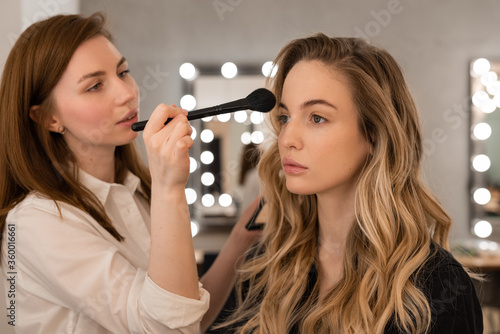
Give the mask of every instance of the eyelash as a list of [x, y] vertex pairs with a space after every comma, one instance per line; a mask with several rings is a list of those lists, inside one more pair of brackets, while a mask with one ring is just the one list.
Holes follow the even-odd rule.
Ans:
[[[102, 83], [98, 82], [100, 83], [97, 83], [88, 89], [87, 92], [90, 92], [98, 90], [102, 85]], [[129, 74], [130, 72], [130, 70], [128, 69], [119, 73], [118, 76], [122, 78]]]
[[[314, 114], [312, 116], [311, 114], [311, 119], [315, 124], [319, 124], [323, 123], [327, 121], [327, 119], [321, 116]], [[283, 115], [283, 114], [277, 116], [277, 120], [279, 124], [283, 125], [289, 122], [290, 117], [287, 115]], [[319, 118], [320, 120], [317, 122], [316, 123], [315, 118]]]
[[92, 92], [98, 90], [102, 85], [103, 84], [99, 82], [88, 89], [87, 92]]
[[278, 123], [282, 125], [286, 124], [285, 120], [289, 120], [290, 117], [286, 115], [278, 115], [277, 118]]
[[123, 71], [118, 75], [122, 77], [129, 74], [130, 72], [130, 70], [128, 69]]

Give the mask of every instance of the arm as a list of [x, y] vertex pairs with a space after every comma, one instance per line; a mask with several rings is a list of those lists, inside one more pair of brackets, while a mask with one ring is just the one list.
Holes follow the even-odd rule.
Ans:
[[203, 284], [205, 289], [209, 291], [211, 296], [209, 309], [203, 318], [201, 325], [203, 333], [209, 328], [220, 312], [230, 294], [235, 282], [237, 271], [243, 260], [243, 256], [248, 249], [257, 241], [261, 234], [261, 231], [247, 231], [244, 226], [250, 219], [258, 204], [260, 199], [256, 198], [252, 203], [243, 213], [239, 220], [233, 229], [228, 239], [214, 262], [207, 272], [200, 280]]
[[[202, 290], [201, 300], [190, 299], [169, 292], [160, 288], [147, 277], [146, 271], [137, 267], [138, 262], [147, 263], [147, 255], [141, 253], [139, 246], [127, 245], [115, 239], [87, 214], [64, 203], [60, 204], [64, 221], [60, 218], [58, 209], [50, 199], [34, 199], [30, 197], [8, 215], [8, 224], [13, 224], [19, 237], [16, 241], [16, 284], [19, 288], [16, 292], [16, 306], [23, 312], [16, 326], [21, 332], [32, 332], [43, 333], [66, 332], [67, 326], [76, 326], [77, 331], [87, 332], [96, 329], [98, 325], [113, 333], [198, 333], [199, 323], [208, 306], [208, 294]], [[4, 261], [6, 247], [2, 247], [2, 254]], [[139, 258], [134, 257], [134, 250]], [[135, 233], [142, 232], [138, 228]]]
[[[198, 279], [193, 244], [191, 233], [189, 212], [184, 190], [189, 174], [189, 156], [188, 151], [193, 142], [190, 136], [192, 130], [186, 118], [186, 112], [172, 106], [167, 106], [162, 104], [156, 108], [146, 126], [144, 133], [144, 138], [152, 179], [151, 222], [151, 247], [148, 271], [148, 275], [159, 287], [179, 295], [194, 299], [199, 299]], [[168, 117], [174, 119], [164, 127], [164, 123]]]

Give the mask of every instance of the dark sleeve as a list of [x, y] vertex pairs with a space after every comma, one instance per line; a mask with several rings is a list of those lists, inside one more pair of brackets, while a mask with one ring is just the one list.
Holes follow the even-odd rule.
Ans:
[[449, 253], [442, 249], [437, 250], [437, 257], [440, 261], [434, 262], [435, 266], [431, 273], [428, 287], [430, 295], [430, 304], [432, 312], [432, 321], [430, 333], [437, 334], [475, 334], [483, 333], [483, 323], [481, 307], [472, 280], [463, 268]]

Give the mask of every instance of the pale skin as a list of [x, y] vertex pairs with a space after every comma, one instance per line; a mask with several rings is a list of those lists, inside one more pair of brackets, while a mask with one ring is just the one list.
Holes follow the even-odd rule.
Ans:
[[342, 276], [343, 266], [342, 262], [348, 233], [355, 219], [354, 202], [357, 179], [370, 152], [370, 146], [358, 129], [357, 111], [351, 96], [351, 91], [344, 78], [336, 71], [317, 61], [301, 61], [292, 68], [284, 82], [281, 105], [279, 111], [282, 127], [278, 139], [280, 154], [285, 173], [287, 189], [293, 193], [306, 195], [317, 194], [318, 207], [318, 265], [320, 289], [320, 298], [324, 297], [327, 292]]
[[[74, 53], [63, 75], [53, 91], [52, 96], [55, 110], [47, 126], [50, 131], [62, 133], [66, 142], [76, 157], [78, 166], [87, 173], [105, 182], [114, 182], [115, 148], [136, 140], [137, 134], [129, 128], [139, 117], [139, 92], [137, 84], [129, 74], [127, 62], [111, 42], [103, 36], [97, 36], [81, 44]], [[189, 176], [189, 150], [194, 143], [191, 137], [192, 129], [186, 117], [188, 112], [173, 105], [160, 104], [153, 112], [143, 133], [152, 179], [151, 218], [151, 245], [148, 269], [148, 275], [160, 287], [176, 294], [193, 299], [199, 299], [198, 277], [190, 226], [190, 217], [184, 189]], [[240, 220], [233, 230], [227, 244], [214, 264], [214, 270], [210, 270], [202, 279], [204, 286], [211, 294], [211, 310], [204, 319], [204, 328], [208, 327], [215, 318], [230, 292], [236, 275], [236, 261], [256, 240], [258, 233], [245, 233], [244, 224], [256, 207], [256, 202]], [[30, 117], [36, 121], [39, 117], [40, 106], [31, 106]], [[174, 118], [165, 127], [164, 123], [167, 118]]]

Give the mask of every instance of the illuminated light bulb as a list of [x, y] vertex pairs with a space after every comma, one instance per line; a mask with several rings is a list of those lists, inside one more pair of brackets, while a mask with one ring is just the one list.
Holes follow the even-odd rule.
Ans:
[[263, 119], [263, 116], [261, 112], [255, 111], [253, 112], [252, 112], [250, 116], [250, 120], [253, 124], [257, 125], [262, 123]]
[[247, 120], [248, 116], [246, 111], [242, 110], [241, 110], [234, 113], [234, 120], [239, 123], [243, 123]]
[[232, 203], [232, 198], [229, 194], [225, 193], [219, 196], [219, 202], [220, 206], [225, 207], [229, 207]]
[[179, 68], [179, 73], [182, 78], [187, 80], [191, 80], [195, 78], [196, 76], [196, 69], [194, 65], [190, 63], [183, 63]]
[[480, 107], [482, 112], [487, 113], [491, 113], [495, 111], [497, 107], [495, 102], [493, 99], [489, 99], [482, 102]]
[[489, 96], [487, 92], [481, 90], [473, 94], [472, 101], [475, 106], [480, 107], [481, 107], [482, 104], [489, 99]]
[[497, 73], [490, 71], [482, 75], [480, 80], [483, 85], [486, 86], [490, 85], [496, 81], [497, 81], [498, 77]]
[[196, 106], [196, 99], [194, 96], [187, 94], [182, 97], [180, 101], [180, 106], [184, 109], [188, 110], [189, 111], [193, 110]]
[[494, 96], [493, 100], [498, 108], [500, 108], [500, 93], [498, 93], [498, 94]]
[[484, 241], [480, 241], [478, 244], [479, 249], [484, 250], [488, 250], [488, 242], [483, 240]]
[[237, 74], [238, 72], [237, 67], [234, 63], [230, 62], [226, 62], [226, 63], [222, 65], [221, 69], [221, 73], [225, 78], [229, 79], [234, 78]]
[[198, 165], [197, 161], [193, 158], [191, 157], [189, 158], [190, 162], [190, 173], [192, 173], [197, 170]]
[[241, 138], [241, 142], [245, 145], [250, 144], [251, 142], [251, 133], [247, 131], [247, 132], [242, 133]]
[[230, 120], [231, 116], [231, 114], [229, 113], [225, 114], [221, 114], [217, 116], [218, 121], [222, 122], [223, 123], [228, 122]]
[[478, 75], [482, 75], [488, 73], [488, 70], [489, 72], [491, 66], [489, 61], [487, 59], [483, 58], [478, 58], [473, 64], [473, 71]]
[[475, 156], [472, 163], [474, 170], [476, 170], [478, 172], [483, 172], [487, 171], [490, 167], [491, 166], [491, 162], [488, 156], [483, 154], [481, 154], [476, 156]]
[[191, 233], [193, 238], [198, 234], [199, 230], [199, 226], [197, 222], [193, 221], [191, 221]]
[[210, 151], [205, 151], [201, 153], [200, 158], [201, 162], [207, 165], [212, 163], [214, 160], [214, 154]]
[[486, 238], [490, 236], [492, 232], [492, 227], [491, 223], [485, 220], [479, 220], [474, 226], [474, 232], [478, 237], [482, 238]]
[[479, 140], [484, 140], [488, 139], [491, 135], [492, 131], [491, 126], [487, 123], [483, 122], [475, 125], [473, 129], [473, 133], [475, 138]]
[[494, 98], [500, 95], [500, 83], [499, 81], [496, 81], [489, 83], [486, 87], [487, 92], [492, 95], [494, 96]]
[[197, 196], [197, 194], [195, 190], [191, 188], [186, 188], [185, 191], [186, 199], [188, 204], [192, 204], [196, 202]]
[[209, 129], [204, 129], [200, 134], [200, 139], [205, 143], [209, 143], [213, 141], [214, 137], [214, 133]]
[[261, 144], [264, 140], [264, 135], [262, 131], [253, 131], [251, 135], [251, 142], [255, 144]]
[[264, 63], [262, 67], [262, 73], [264, 76], [273, 78], [276, 74], [278, 69], [278, 66], [276, 65], [273, 66], [273, 62], [272, 61], [268, 61]]
[[209, 194], [205, 194], [204, 196], [203, 194], [201, 201], [203, 206], [208, 207], [212, 207], [215, 203], [215, 199], [213, 195]]
[[197, 134], [197, 130], [192, 126], [191, 127], [192, 131], [191, 138], [194, 140], [196, 138]]
[[201, 179], [201, 183], [206, 186], [210, 186], [211, 185], [215, 182], [215, 178], [213, 174], [209, 172], [206, 172], [202, 174]]
[[488, 203], [491, 199], [491, 194], [489, 190], [485, 188], [478, 188], [478, 189], [474, 191], [473, 198], [476, 203], [480, 205], [484, 205]]

